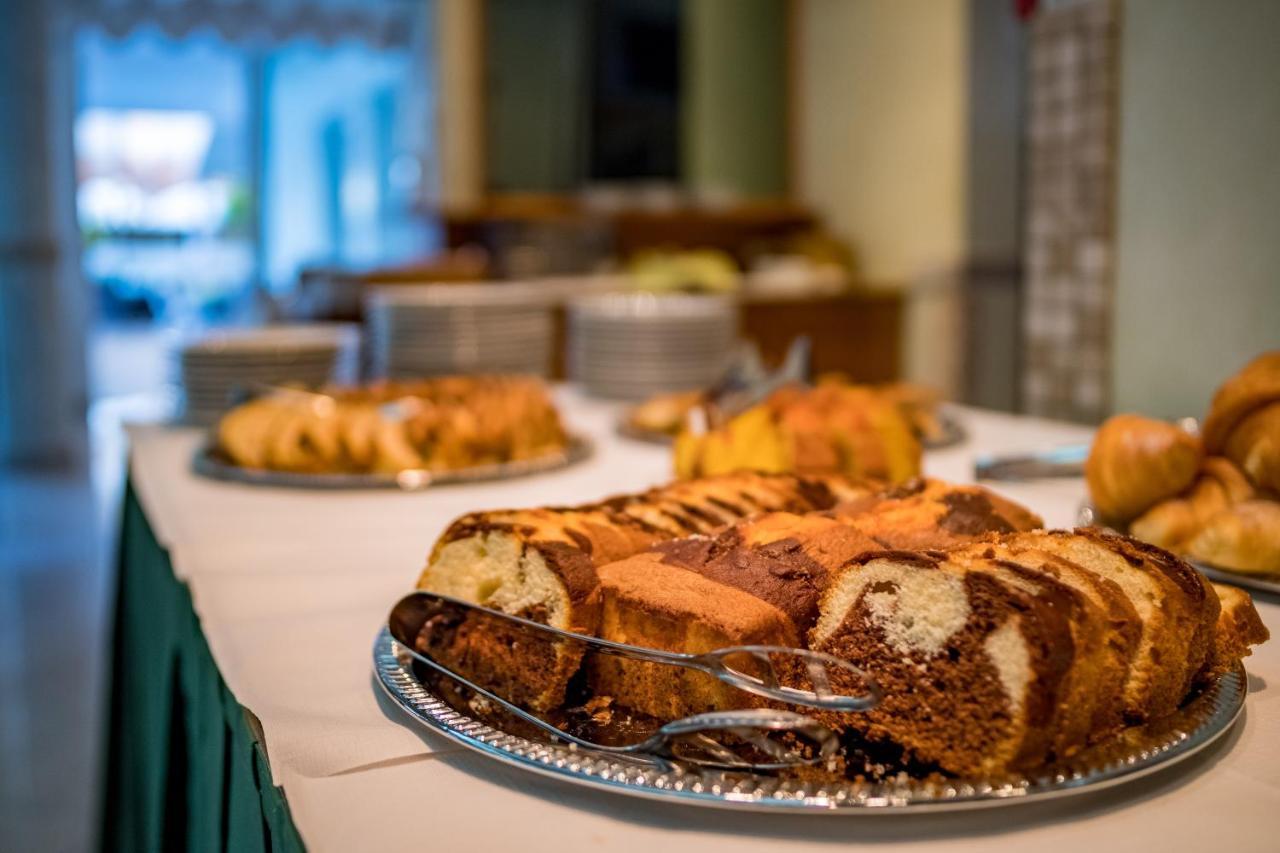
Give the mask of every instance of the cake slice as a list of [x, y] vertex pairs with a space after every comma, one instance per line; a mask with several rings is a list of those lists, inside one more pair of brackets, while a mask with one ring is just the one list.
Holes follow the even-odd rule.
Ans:
[[821, 714], [826, 721], [860, 733], [870, 741], [895, 743], [913, 758], [963, 776], [984, 776], [1042, 763], [1063, 741], [1058, 735], [1068, 699], [1074, 698], [1070, 674], [1077, 661], [1071, 621], [1081, 617], [1058, 600], [1063, 589], [1057, 584], [1014, 582], [1016, 571], [980, 557], [932, 552], [889, 552], [856, 559], [835, 574], [821, 600], [819, 618], [809, 637], [809, 647], [845, 658], [877, 678], [883, 695], [880, 706], [863, 714]]
[[[743, 522], [712, 537], [695, 537], [663, 543], [637, 556], [601, 567], [602, 613], [599, 636], [608, 640], [650, 648], [696, 654], [730, 646], [756, 644], [799, 647], [817, 616], [818, 599], [826, 584], [827, 573], [878, 545], [849, 526], [818, 516], [771, 513]], [[588, 684], [594, 694], [612, 696], [619, 704], [659, 718], [672, 719], [706, 711], [756, 706], [762, 701], [707, 675], [679, 668], [595, 654], [588, 659]]]
[[[838, 477], [804, 477], [787, 474], [742, 473], [667, 486], [577, 507], [495, 511], [469, 514], [455, 521], [438, 540], [417, 586], [578, 633], [595, 635], [600, 617], [598, 566], [626, 558], [660, 542], [683, 536], [709, 533], [752, 513], [781, 510], [802, 512], [827, 509], [841, 501], [858, 499], [869, 491]], [[580, 649], [566, 644], [554, 649], [555, 664], [536, 658], [547, 649], [532, 650], [517, 637], [493, 638], [493, 631], [454, 626], [434, 639], [423, 633], [422, 648], [445, 663], [461, 666], [486, 661], [483, 674], [469, 668], [461, 671], [483, 676], [505, 696], [541, 711], [561, 703], [568, 680], [578, 668]], [[486, 657], [496, 651], [498, 660]]]
[[1270, 637], [1269, 631], [1261, 619], [1249, 594], [1240, 588], [1223, 584], [1211, 584], [1220, 604], [1220, 610], [1208, 663], [1203, 674], [1210, 677], [1224, 673], [1239, 663], [1241, 659], [1251, 654], [1251, 646], [1267, 641]]
[[1139, 646], [1132, 662], [1125, 688], [1125, 717], [1131, 723], [1167, 715], [1178, 706], [1207, 661], [1218, 610], [1217, 598], [1201, 575], [1172, 554], [1132, 539], [1083, 528], [1075, 530], [1024, 534], [1016, 538], [1020, 546], [1044, 549], [1118, 584], [1133, 604], [1142, 628]]
[[1090, 740], [1097, 740], [1124, 726], [1124, 692], [1130, 666], [1137, 652], [1141, 636], [1141, 626], [1133, 605], [1117, 583], [1048, 552], [1019, 545], [1019, 535], [1011, 535], [977, 542], [963, 549], [996, 560], [1011, 562], [1066, 584], [1090, 601], [1102, 619], [1100, 624], [1091, 624], [1090, 640], [1100, 643], [1099, 654], [1103, 657], [1094, 680], [1088, 687], [1093, 708], [1088, 727]]
[[971, 546], [963, 551], [951, 551], [947, 556], [949, 561], [962, 565], [966, 571], [983, 571], [1035, 599], [1050, 619], [1061, 622], [1070, 633], [1070, 660], [1062, 662], [1066, 670], [1058, 682], [1052, 730], [1047, 731], [1047, 743], [1053, 757], [1066, 758], [1091, 741], [1094, 731], [1094, 718], [1106, 705], [1119, 712], [1119, 680], [1113, 686], [1108, 679], [1112, 662], [1103, 639], [1107, 633], [1106, 613], [1068, 570], [1056, 565], [1052, 557], [1032, 555], [993, 557]]

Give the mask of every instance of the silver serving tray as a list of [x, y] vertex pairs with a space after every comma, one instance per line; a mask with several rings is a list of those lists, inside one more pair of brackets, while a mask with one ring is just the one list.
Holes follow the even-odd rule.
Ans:
[[559, 469], [587, 459], [593, 452], [593, 443], [584, 436], [570, 435], [563, 450], [537, 458], [446, 471], [408, 470], [395, 473], [304, 473], [245, 468], [233, 464], [218, 452], [213, 442], [208, 442], [196, 451], [191, 468], [199, 475], [214, 479], [260, 486], [329, 490], [342, 489], [395, 489], [414, 491], [439, 485], [511, 479]]
[[1106, 753], [1107, 759], [1092, 758], [1056, 772], [992, 782], [982, 781], [896, 779], [890, 782], [826, 783], [727, 771], [673, 769], [667, 772], [566, 745], [536, 741], [509, 734], [454, 709], [416, 678], [409, 656], [384, 628], [377, 636], [373, 650], [374, 667], [381, 687], [414, 721], [439, 734], [497, 760], [533, 772], [596, 789], [676, 803], [775, 813], [863, 815], [945, 811], [1001, 806], [1085, 793], [1139, 778], [1193, 756], [1229, 730], [1243, 708], [1248, 682], [1242, 667], [1226, 674], [1159, 728]]

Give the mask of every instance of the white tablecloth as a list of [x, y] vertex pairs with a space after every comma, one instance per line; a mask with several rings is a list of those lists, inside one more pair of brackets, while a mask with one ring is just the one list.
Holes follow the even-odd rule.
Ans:
[[[1245, 718], [1221, 745], [1170, 772], [1093, 794], [1037, 805], [950, 815], [840, 818], [781, 817], [678, 807], [579, 788], [499, 765], [412, 726], [380, 693], [373, 680], [370, 649], [389, 607], [415, 580], [430, 545], [451, 519], [471, 509], [571, 503], [645, 487], [670, 478], [667, 450], [625, 440], [612, 434], [618, 409], [561, 392], [566, 419], [597, 442], [596, 454], [585, 464], [528, 479], [442, 488], [420, 492], [313, 492], [256, 488], [201, 479], [190, 473], [190, 459], [203, 436], [192, 429], [133, 427], [131, 476], [148, 517], [177, 574], [188, 583], [214, 658], [231, 692], [261, 720], [274, 779], [282, 785], [302, 838], [312, 850], [663, 850], [675, 845], [717, 851], [816, 849], [834, 844], [961, 850], [1098, 848], [1280, 850], [1280, 641], [1269, 643], [1247, 660], [1251, 691]], [[972, 439], [966, 445], [926, 456], [927, 473], [957, 481], [970, 481], [977, 452], [1011, 452], [1088, 441], [1089, 431], [1075, 426], [962, 409]], [[1002, 485], [999, 490], [1039, 511], [1051, 526], [1071, 525], [1084, 490], [1078, 479]], [[1259, 599], [1263, 619], [1280, 635], [1280, 601]]]

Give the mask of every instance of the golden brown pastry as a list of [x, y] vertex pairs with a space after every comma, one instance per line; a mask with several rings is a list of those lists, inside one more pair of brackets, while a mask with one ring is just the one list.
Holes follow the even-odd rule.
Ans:
[[1280, 573], [1280, 502], [1262, 499], [1255, 499], [1234, 504], [1211, 516], [1199, 531], [1186, 543], [1186, 553], [1191, 558], [1216, 567], [1251, 573]]
[[1085, 475], [1093, 505], [1104, 519], [1119, 523], [1127, 522], [1159, 502], [1182, 492], [1195, 478], [1202, 454], [1199, 439], [1170, 423], [1130, 414], [1121, 414], [1108, 419], [1098, 430], [1085, 465]]
[[1274, 350], [1257, 357], [1224, 383], [1215, 394], [1204, 424], [1203, 434], [1206, 450], [1212, 454], [1221, 454], [1226, 447], [1230, 435], [1245, 417], [1255, 410], [1280, 399], [1280, 350]]
[[1253, 486], [1240, 470], [1229, 460], [1222, 457], [1209, 457], [1202, 462], [1198, 476], [1190, 489], [1177, 497], [1159, 503], [1133, 521], [1129, 527], [1129, 532], [1139, 539], [1182, 554], [1186, 543], [1199, 532], [1209, 519], [1232, 504], [1249, 499], [1254, 496]]
[[353, 473], [382, 472], [393, 473], [410, 469], [449, 470], [540, 457], [562, 449], [567, 439], [546, 387], [537, 379], [511, 376], [438, 377], [414, 382], [381, 382], [361, 387], [331, 387], [316, 393], [286, 388], [236, 407], [222, 418], [217, 429], [218, 446], [232, 462], [243, 467], [310, 473], [342, 472]]
[[1227, 435], [1222, 453], [1237, 464], [1257, 487], [1280, 495], [1280, 398], [1245, 415]]
[[721, 426], [701, 435], [686, 431], [678, 435], [674, 451], [677, 476], [686, 479], [744, 470], [839, 474], [858, 479], [872, 478], [899, 483], [919, 474], [921, 447], [904, 415], [892, 401], [868, 388], [829, 384], [810, 389], [794, 386], [780, 389], [761, 404], [737, 416]]

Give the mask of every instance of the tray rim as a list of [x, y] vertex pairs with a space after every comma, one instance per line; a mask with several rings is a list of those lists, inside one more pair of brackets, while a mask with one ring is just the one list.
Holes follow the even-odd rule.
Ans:
[[[398, 707], [421, 726], [499, 762], [551, 778], [597, 790], [677, 804], [777, 814], [844, 815], [892, 815], [965, 811], [1024, 803], [1037, 803], [1090, 793], [1134, 781], [1179, 764], [1214, 744], [1235, 727], [1243, 712], [1249, 681], [1241, 663], [1213, 684], [1213, 708], [1197, 726], [1091, 772], [1021, 780], [994, 786], [987, 783], [958, 781], [941, 784], [922, 784], [906, 789], [878, 782], [850, 800], [852, 785], [819, 787], [809, 795], [814, 783], [782, 782], [770, 778], [728, 773], [665, 772], [616, 760], [613, 756], [600, 757], [571, 745], [545, 744], [508, 734], [453, 709], [417, 680], [407, 662], [409, 657], [383, 626], [373, 644], [373, 665], [379, 686]], [[728, 790], [714, 783], [708, 791], [706, 780], [719, 774], [727, 783], [736, 777], [757, 778], [754, 790], [743, 791], [741, 782]]]
[[[1220, 567], [1184, 556], [1177, 555], [1214, 582], [1232, 585], [1247, 589], [1280, 596], [1280, 574], [1272, 573], [1249, 573]], [[1084, 526], [1090, 526], [1121, 533], [1125, 535], [1133, 535], [1124, 530], [1117, 530], [1101, 519], [1091, 500], [1087, 500], [1080, 505], [1077, 515], [1079, 523]]]
[[216, 453], [216, 443], [211, 436], [206, 438], [192, 455], [191, 468], [196, 474], [209, 479], [258, 486], [327, 491], [338, 490], [383, 490], [418, 491], [438, 486], [514, 479], [566, 468], [589, 459], [595, 453], [595, 442], [581, 433], [568, 433], [564, 449], [537, 458], [438, 472], [417, 469], [384, 474], [325, 473], [315, 474], [244, 468], [220, 459]]

